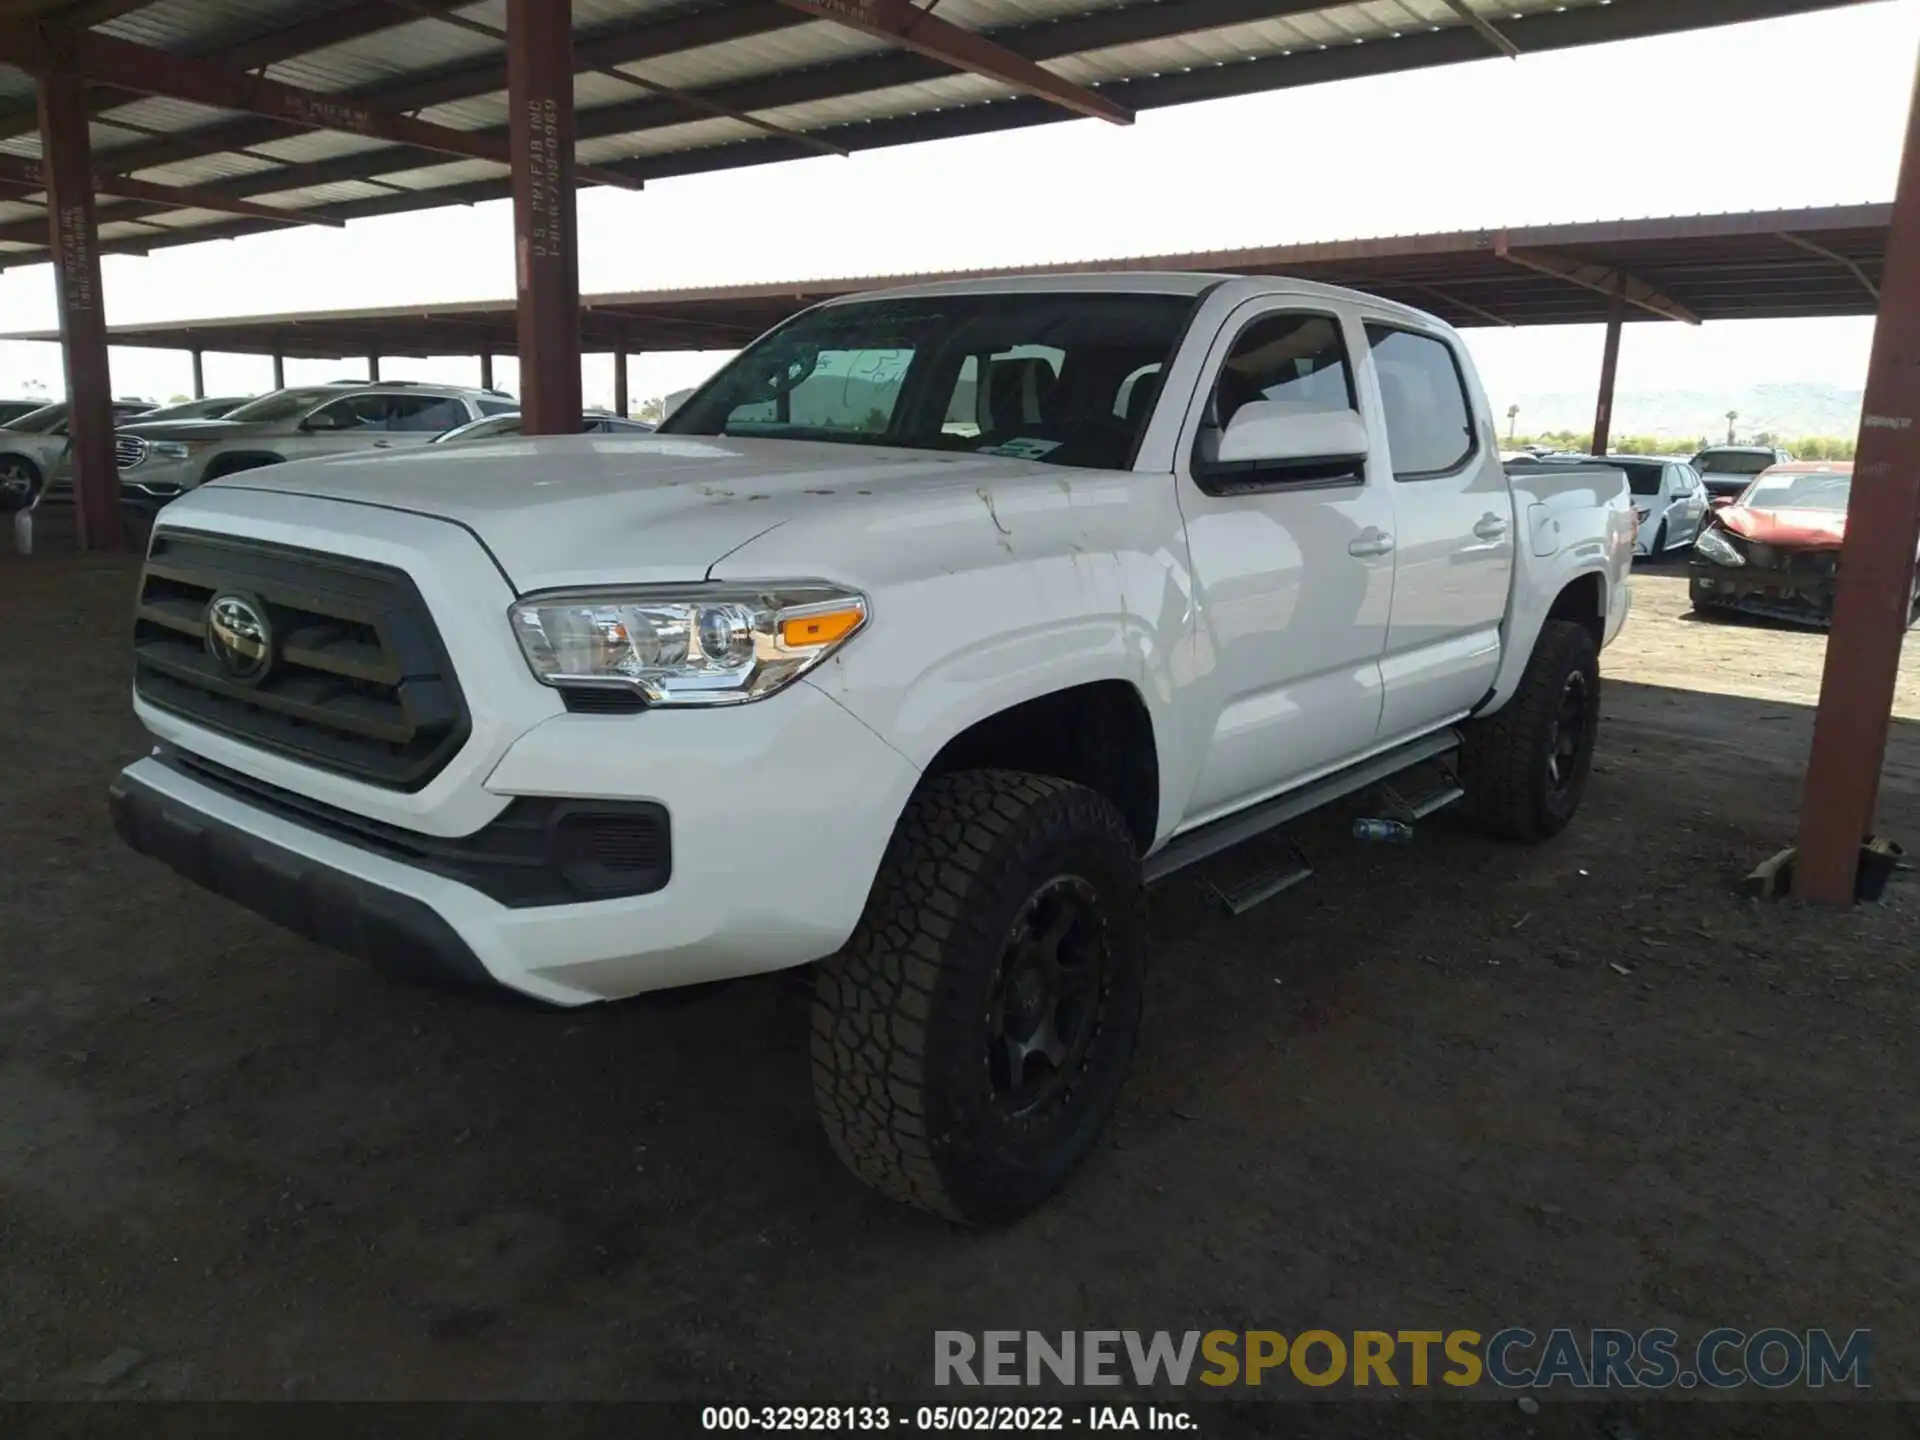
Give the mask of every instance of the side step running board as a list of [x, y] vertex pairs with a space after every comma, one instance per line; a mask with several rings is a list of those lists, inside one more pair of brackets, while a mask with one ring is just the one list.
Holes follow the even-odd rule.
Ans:
[[1177, 836], [1143, 862], [1143, 878], [1152, 883], [1352, 793], [1375, 784], [1413, 766], [1458, 749], [1462, 738], [1457, 730], [1447, 729], [1407, 743], [1297, 789]]

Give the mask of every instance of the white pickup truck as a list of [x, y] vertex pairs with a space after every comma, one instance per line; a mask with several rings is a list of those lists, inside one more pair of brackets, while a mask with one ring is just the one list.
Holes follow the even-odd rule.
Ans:
[[[1596, 739], [1599, 652], [1624, 621], [1636, 520], [1622, 475], [1594, 468], [1502, 470], [1493, 417], [1458, 337], [1430, 316], [1354, 292], [1278, 279], [1109, 273], [943, 284], [836, 301], [801, 313], [741, 353], [653, 435], [522, 439], [288, 464], [222, 477], [160, 513], [140, 585], [134, 705], [158, 744], [113, 784], [113, 813], [126, 842], [305, 936], [401, 970], [492, 984], [563, 1006], [809, 964], [815, 968], [812, 1066], [819, 1111], [837, 1153], [883, 1192], [961, 1221], [1007, 1218], [1042, 1201], [1088, 1150], [1115, 1104], [1135, 1040], [1146, 967], [1143, 885], [1312, 808], [1423, 764], [1484, 828], [1524, 841], [1554, 836], [1579, 805]], [[1257, 875], [1220, 886], [1235, 910], [1295, 877]]]

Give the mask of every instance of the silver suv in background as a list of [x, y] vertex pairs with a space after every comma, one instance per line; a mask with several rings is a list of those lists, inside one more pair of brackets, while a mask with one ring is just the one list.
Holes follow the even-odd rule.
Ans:
[[408, 382], [354, 382], [282, 389], [238, 407], [220, 419], [131, 423], [118, 429], [115, 446], [123, 493], [129, 500], [163, 503], [220, 475], [282, 462], [371, 449], [401, 448], [425, 443], [449, 429], [489, 415], [518, 411], [518, 402], [504, 392]]
[[[49, 477], [58, 477], [66, 471], [68, 406], [65, 400], [41, 405], [0, 426], [0, 513], [27, 508], [38, 496]], [[152, 402], [128, 400], [112, 401], [112, 413], [116, 424], [154, 410]]]

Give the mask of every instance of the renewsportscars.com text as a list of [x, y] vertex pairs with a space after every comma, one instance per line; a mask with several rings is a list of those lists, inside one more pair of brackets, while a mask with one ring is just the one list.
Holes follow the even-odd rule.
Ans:
[[1254, 1387], [1281, 1385], [1382, 1389], [1501, 1388], [1612, 1390], [1871, 1387], [1872, 1335], [1867, 1331], [1715, 1328], [1689, 1342], [1671, 1329], [1529, 1329], [1510, 1326], [1487, 1335], [1478, 1330], [1236, 1331], [935, 1331], [934, 1380], [937, 1386], [1169, 1386]]

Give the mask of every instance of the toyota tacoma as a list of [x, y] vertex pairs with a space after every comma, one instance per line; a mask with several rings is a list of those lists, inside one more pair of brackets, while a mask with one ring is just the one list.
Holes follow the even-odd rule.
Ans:
[[[403, 971], [496, 986], [563, 1006], [789, 968], [812, 967], [812, 1082], [822, 1123], [846, 1165], [884, 1193], [962, 1222], [1014, 1217], [1045, 1199], [1088, 1151], [1115, 1105], [1135, 1042], [1147, 971], [1143, 886], [1188, 865], [1222, 865], [1248, 835], [1424, 767], [1439, 786], [1412, 814], [1455, 799], [1489, 832], [1539, 842], [1570, 822], [1587, 781], [1599, 716], [1598, 654], [1624, 621], [1636, 521], [1623, 475], [1593, 466], [1502, 468], [1494, 418], [1458, 336], [1429, 315], [1351, 291], [1272, 278], [1113, 273], [942, 284], [833, 301], [802, 312], [743, 351], [651, 434], [514, 439], [290, 463], [222, 475], [159, 513], [137, 598], [134, 707], [158, 743], [111, 787], [116, 826], [129, 844], [307, 937]], [[1292, 879], [1256, 875], [1218, 884], [1236, 911]]]

